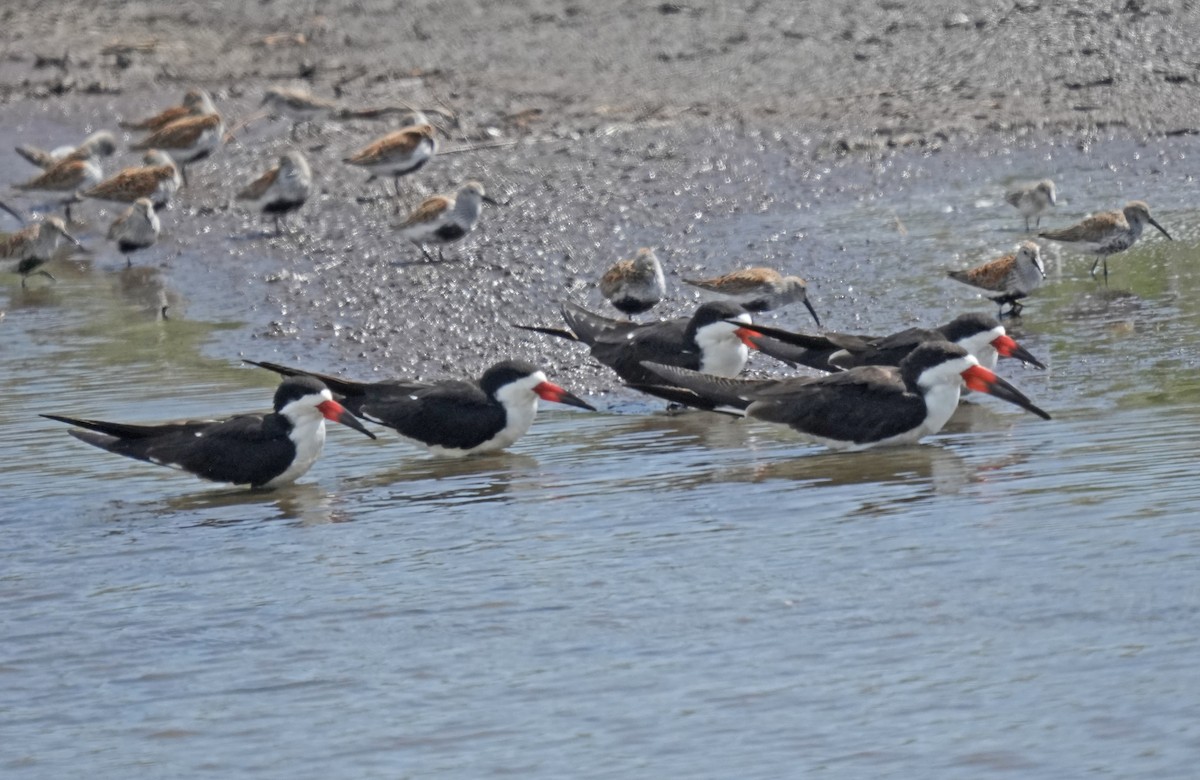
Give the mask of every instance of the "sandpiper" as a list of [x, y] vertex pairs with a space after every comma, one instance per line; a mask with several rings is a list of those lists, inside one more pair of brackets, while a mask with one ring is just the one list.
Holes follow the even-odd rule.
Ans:
[[496, 201], [486, 195], [483, 185], [477, 181], [468, 181], [453, 195], [434, 195], [422, 202], [406, 219], [395, 227], [400, 235], [416, 244], [431, 263], [434, 259], [425, 248], [426, 243], [438, 243], [438, 259], [443, 260], [442, 245], [462, 239], [474, 228], [479, 218], [483, 200], [496, 206]]
[[358, 151], [343, 159], [344, 163], [366, 168], [372, 172], [368, 182], [382, 176], [393, 176], [396, 195], [400, 195], [399, 180], [402, 176], [415, 172], [425, 165], [435, 154], [438, 147], [434, 126], [428, 122], [396, 130], [380, 138]]
[[316, 97], [306, 90], [274, 87], [266, 90], [261, 105], [273, 118], [284, 117], [292, 120], [291, 137], [295, 140], [299, 126], [306, 123], [313, 123], [320, 118], [337, 110], [337, 105], [331, 101]]
[[119, 126], [124, 129], [143, 131], [153, 133], [182, 118], [207, 114], [216, 113], [215, 107], [210, 96], [206, 91], [199, 89], [190, 89], [186, 92], [181, 105], [172, 106], [150, 117], [140, 120], [118, 122]]
[[1041, 232], [1038, 236], [1071, 245], [1079, 251], [1097, 256], [1090, 272], [1094, 278], [1097, 264], [1104, 263], [1104, 279], [1107, 284], [1107, 256], [1129, 249], [1140, 237], [1147, 223], [1153, 225], [1170, 241], [1172, 236], [1151, 216], [1148, 205], [1142, 201], [1130, 201], [1122, 209], [1095, 214], [1068, 228]]
[[79, 158], [106, 157], [115, 153], [117, 148], [115, 139], [112, 133], [105, 129], [91, 134], [76, 147], [64, 146], [48, 151], [32, 145], [17, 146], [16, 151], [25, 159], [39, 168], [46, 169], [70, 156]]
[[139, 198], [112, 223], [107, 234], [107, 238], [116, 242], [119, 250], [126, 255], [127, 265], [131, 265], [131, 253], [149, 247], [156, 243], [160, 233], [161, 225], [152, 201], [147, 198]]
[[1030, 231], [1028, 222], [1031, 217], [1036, 218], [1035, 227], [1040, 226], [1040, 216], [1056, 204], [1057, 200], [1055, 183], [1048, 178], [1040, 181], [1021, 186], [1007, 193], [1005, 197], [1006, 202], [1017, 208], [1025, 219], [1025, 231]]
[[78, 191], [89, 189], [94, 186], [103, 178], [103, 173], [93, 153], [81, 156], [77, 154], [68, 157], [44, 170], [41, 174], [28, 181], [13, 186], [17, 189], [28, 191], [41, 191], [67, 193], [60, 203], [64, 208], [66, 220], [71, 222], [71, 205], [78, 201]]
[[1007, 316], [1018, 316], [1024, 306], [1017, 301], [1028, 296], [1040, 286], [1046, 275], [1039, 247], [1035, 242], [1025, 241], [1019, 244], [1015, 253], [1008, 254], [966, 270], [954, 270], [947, 272], [950, 278], [978, 288], [1000, 294], [989, 298], [1000, 306], [1000, 317], [1005, 316], [1004, 305], [1010, 305]]
[[63, 220], [56, 216], [51, 216], [26, 227], [0, 240], [0, 258], [17, 260], [16, 272], [22, 276], [22, 286], [25, 287], [27, 277], [35, 272], [52, 280], [55, 278], [40, 267], [50, 259], [65, 241], [78, 247], [82, 244], [69, 233]]
[[286, 153], [280, 157], [278, 163], [240, 191], [237, 195], [238, 200], [253, 201], [255, 208], [274, 218], [276, 236], [281, 235], [281, 219], [291, 212], [298, 209], [306, 202], [312, 191], [312, 174], [308, 162], [301, 152], [293, 150]]
[[665, 277], [660, 263], [652, 248], [639, 248], [633, 258], [619, 260], [604, 273], [599, 283], [601, 294], [618, 310], [630, 317], [647, 311], [659, 303], [665, 295]]
[[721, 276], [705, 279], [684, 279], [684, 283], [731, 297], [749, 312], [761, 312], [783, 307], [791, 303], [800, 302], [804, 303], [819, 328], [820, 320], [807, 296], [807, 286], [805, 280], [796, 276], [784, 276], [775, 269], [763, 267], [754, 267], [738, 270]]
[[158, 209], [166, 207], [182, 182], [178, 168], [168, 153], [153, 149], [146, 152], [143, 159], [144, 165], [126, 168], [82, 193], [84, 197], [117, 202], [133, 202], [141, 198], [149, 198]]
[[183, 117], [167, 124], [131, 146], [132, 149], [143, 150], [155, 149], [166, 151], [179, 166], [183, 185], [187, 184], [186, 167], [189, 163], [206, 158], [220, 147], [223, 142], [226, 129], [223, 118], [216, 110], [208, 96], [204, 94], [203, 113]]

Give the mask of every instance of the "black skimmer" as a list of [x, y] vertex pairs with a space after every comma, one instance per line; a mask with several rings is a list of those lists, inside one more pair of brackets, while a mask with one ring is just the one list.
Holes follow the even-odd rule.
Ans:
[[644, 368], [657, 374], [668, 387], [658, 388], [639, 386], [635, 388], [701, 408], [788, 425], [832, 449], [864, 449], [879, 446], [909, 444], [941, 430], [957, 407], [962, 386], [1001, 398], [1046, 419], [1051, 417], [1010, 384], [983, 366], [961, 346], [942, 341], [922, 343], [896, 366], [864, 366], [825, 376], [776, 380], [744, 380], [716, 377], [672, 366], [647, 363]]
[[1041, 285], [1046, 276], [1039, 245], [1031, 241], [1025, 241], [1017, 246], [1017, 251], [1000, 257], [966, 270], [954, 270], [947, 272], [950, 278], [984, 290], [1001, 294], [989, 298], [1000, 306], [999, 318], [1005, 316], [1004, 305], [1009, 304], [1008, 316], [1018, 316], [1023, 308], [1019, 301], [1028, 296]]
[[611, 368], [628, 384], [655, 383], [658, 377], [642, 366], [643, 361], [679, 366], [719, 376], [736, 376], [745, 366], [753, 333], [740, 327], [751, 322], [749, 313], [736, 304], [718, 301], [702, 304], [691, 317], [642, 324], [603, 317], [572, 303], [563, 304], [561, 312], [570, 329], [517, 325], [516, 327], [583, 343], [591, 347], [591, 355], [599, 362]]
[[970, 313], [960, 315], [949, 322], [931, 329], [911, 328], [886, 336], [875, 336], [828, 333], [821, 335], [809, 335], [761, 325], [745, 325], [746, 329], [762, 335], [752, 339], [756, 348], [783, 362], [803, 365], [825, 371], [833, 371], [867, 365], [897, 365], [908, 354], [923, 342], [945, 340], [963, 347], [986, 368], [994, 369], [1000, 356], [1010, 357], [1042, 369], [1046, 366], [1007, 334], [1003, 324], [987, 314]]
[[286, 376], [305, 376], [317, 378], [332, 390], [346, 407], [362, 418], [393, 429], [405, 437], [425, 446], [435, 455], [460, 456], [492, 452], [510, 446], [529, 430], [537, 411], [539, 398], [594, 411], [594, 407], [550, 381], [540, 369], [525, 361], [507, 360], [493, 365], [477, 380], [444, 380], [433, 382], [398, 379], [367, 383], [353, 381], [267, 362], [245, 361]]
[[630, 317], [648, 311], [662, 300], [666, 291], [664, 274], [660, 263], [653, 249], [643, 247], [637, 250], [633, 258], [618, 260], [602, 276], [599, 285], [601, 293], [617, 310]]
[[1094, 278], [1097, 266], [1104, 261], [1104, 278], [1107, 284], [1107, 256], [1127, 250], [1140, 238], [1146, 225], [1154, 225], [1168, 240], [1172, 240], [1171, 236], [1151, 215], [1148, 205], [1142, 201], [1130, 201], [1122, 209], [1095, 214], [1068, 228], [1041, 232], [1038, 236], [1070, 245], [1078, 251], [1095, 255], [1096, 259], [1091, 269], [1091, 274]]
[[308, 471], [320, 454], [325, 440], [325, 419], [333, 420], [375, 438], [351, 413], [334, 400], [329, 390], [318, 380], [309, 377], [287, 378], [279, 386], [274, 397], [274, 412], [265, 415], [248, 414], [217, 421], [190, 421], [151, 425], [125, 424], [47, 414], [41, 416], [82, 428], [69, 432], [81, 441], [124, 456], [186, 471], [207, 480], [259, 487], [276, 487], [291, 483]]
[[807, 295], [807, 285], [804, 279], [797, 276], [784, 276], [774, 268], [754, 267], [734, 271], [721, 276], [705, 279], [683, 279], [685, 283], [712, 292], [729, 296], [749, 312], [762, 312], [780, 308], [795, 302], [803, 302], [816, 324], [820, 328], [819, 318]]

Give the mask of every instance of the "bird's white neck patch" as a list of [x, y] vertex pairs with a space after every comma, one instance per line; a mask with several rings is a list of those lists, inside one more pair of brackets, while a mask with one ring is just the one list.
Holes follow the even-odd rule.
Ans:
[[270, 487], [290, 484], [307, 472], [321, 454], [325, 439], [325, 419], [317, 405], [332, 398], [332, 394], [327, 388], [318, 393], [304, 396], [289, 403], [280, 410], [280, 414], [292, 424], [292, 430], [287, 434], [295, 447], [295, 456], [290, 466], [283, 472], [264, 485]]
[[298, 421], [294, 421], [289, 437], [295, 446], [296, 452], [295, 457], [290, 466], [282, 473], [265, 484], [268, 487], [290, 484], [308, 471], [322, 453], [326, 432], [324, 419], [319, 412], [315, 416], [305, 415]]
[[749, 349], [735, 334], [737, 326], [724, 322], [715, 322], [698, 329], [695, 336], [696, 342], [701, 351], [700, 372], [722, 377], [733, 377], [740, 373], [749, 358]]
[[982, 331], [960, 341], [959, 345], [976, 358], [980, 365], [991, 370], [998, 364], [999, 353], [991, 343], [998, 337], [1006, 333], [1002, 325], [987, 331]]
[[539, 398], [533, 389], [548, 379], [543, 372], [539, 371], [500, 388], [496, 395], [496, 400], [505, 408], [507, 421], [505, 427], [491, 439], [473, 450], [477, 452], [501, 449], [508, 447], [528, 432], [536, 416]]
[[962, 385], [960, 381], [953, 383], [939, 383], [928, 389], [924, 398], [927, 411], [926, 418], [920, 427], [922, 431], [921, 435], [936, 433], [942, 429], [957, 408], [959, 402]]

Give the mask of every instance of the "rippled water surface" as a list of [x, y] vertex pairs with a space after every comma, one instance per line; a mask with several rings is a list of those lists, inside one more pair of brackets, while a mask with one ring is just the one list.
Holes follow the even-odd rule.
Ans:
[[[1178, 241], [1149, 238], [1114, 263], [1107, 291], [1087, 277], [1088, 260], [1049, 248], [1051, 281], [1012, 331], [1050, 370], [1002, 364], [1002, 371], [1055, 417], [1048, 423], [988, 399], [964, 405], [944, 432], [920, 447], [833, 455], [773, 426], [699, 414], [668, 416], [634, 396], [593, 396], [601, 415], [544, 409], [531, 433], [507, 454], [467, 461], [434, 461], [387, 433], [374, 442], [333, 425], [324, 457], [300, 484], [274, 492], [233, 491], [86, 447], [34, 414], [44, 410], [136, 421], [264, 409], [274, 380], [229, 358], [247, 344], [242, 323], [215, 314], [186, 258], [173, 258], [171, 272], [124, 270], [114, 254], [54, 266], [59, 283], [22, 290], [15, 276], [0, 276], [4, 465], [0, 479], [0, 773], [5, 777], [500, 777], [1191, 777], [1199, 747], [1200, 488], [1194, 476], [1200, 409], [1197, 352], [1200, 312], [1192, 148], [1182, 141], [1148, 149], [1112, 144], [1113, 167], [1096, 167], [1101, 151], [1033, 150], [950, 161], [901, 156], [874, 173], [886, 195], [814, 204], [799, 213], [814, 243], [814, 296], [832, 328], [886, 330], [945, 318], [947, 299], [967, 308], [988, 306], [941, 277], [945, 265], [979, 260], [997, 241], [1016, 242], [1018, 217], [997, 204], [1004, 180], [1039, 175], [1047, 163], [1065, 185], [1058, 225], [1102, 203], [1144, 195]], [[796, 218], [776, 209], [710, 225], [709, 238], [786, 234]], [[165, 321], [155, 314], [168, 298], [180, 314]], [[857, 261], [839, 269], [838, 246]]]

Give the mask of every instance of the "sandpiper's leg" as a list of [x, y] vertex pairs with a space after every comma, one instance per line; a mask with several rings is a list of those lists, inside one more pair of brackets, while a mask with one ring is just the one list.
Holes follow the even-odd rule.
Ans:
[[280, 216], [277, 214], [273, 215], [274, 220], [275, 232], [275, 237], [278, 237], [282, 235], [281, 223]]
[[182, 182], [181, 187], [188, 187], [188, 180], [186, 172], [186, 164], [180, 164], [180, 173]]
[[395, 194], [398, 199], [401, 197], [401, 193], [399, 185], [400, 177], [399, 175], [395, 175], [394, 178]]
[[416, 242], [413, 242], [422, 252], [427, 260], [432, 263], [436, 261], [434, 259], [427, 250], [424, 245]]
[[1023, 219], [1025, 219], [1025, 232], [1030, 232], [1030, 229], [1028, 223], [1028, 216], [1027, 216]]
[[1094, 278], [1096, 274], [1096, 270], [1100, 263], [1102, 259], [1102, 256], [1096, 258], [1091, 269], [1090, 274]]
[[45, 276], [53, 282], [58, 281], [49, 272], [43, 269], [38, 269], [38, 270], [22, 276], [22, 288], [26, 288], [28, 276], [37, 275]]

